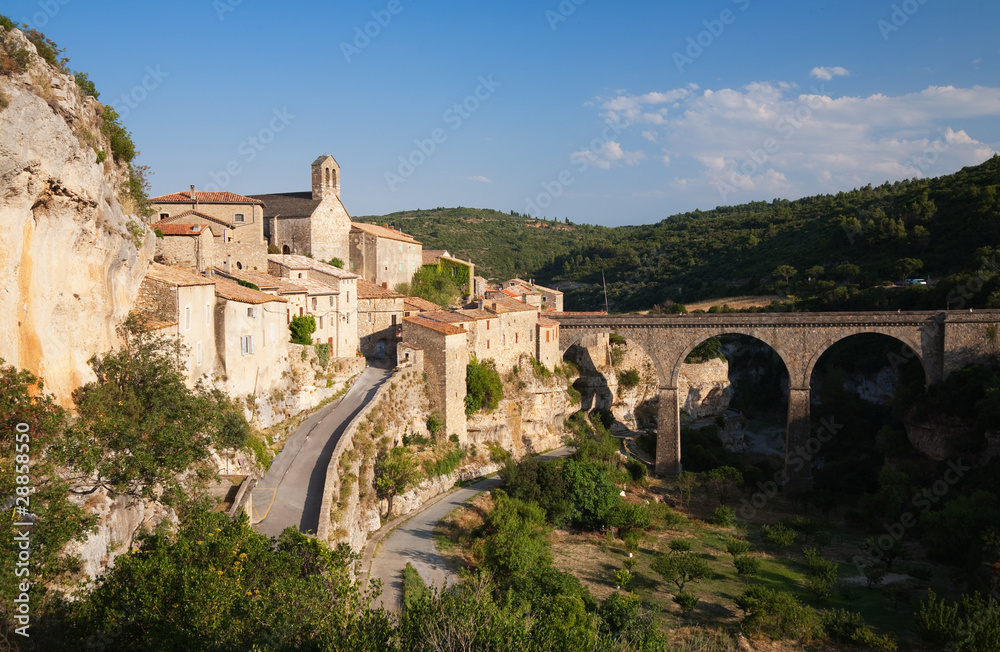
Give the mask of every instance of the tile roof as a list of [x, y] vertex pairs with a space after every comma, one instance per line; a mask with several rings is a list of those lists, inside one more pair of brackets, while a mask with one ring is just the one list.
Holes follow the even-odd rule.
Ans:
[[306, 256], [290, 254], [268, 254], [268, 260], [291, 269], [300, 270], [309, 269], [324, 273], [328, 275], [343, 279], [360, 279], [361, 277], [355, 274], [322, 262]]
[[300, 284], [291, 282], [287, 279], [273, 276], [264, 272], [249, 270], [233, 270], [226, 272], [216, 266], [215, 273], [225, 278], [241, 280], [249, 282], [259, 287], [262, 291], [269, 289], [277, 291], [279, 294], [298, 293], [305, 293], [307, 289]]
[[219, 218], [211, 216], [193, 210], [189, 210], [182, 213], [172, 216], [163, 219], [153, 225], [154, 227], [161, 224], [198, 224], [202, 221], [207, 221], [214, 222], [226, 227], [232, 227], [231, 223]]
[[[226, 191], [203, 191], [195, 190], [195, 195], [198, 203], [246, 204], [263, 204], [261, 200]], [[154, 204], [183, 203], [193, 203], [190, 190], [150, 198], [149, 201]]]
[[163, 319], [159, 316], [151, 312], [139, 310], [136, 314], [146, 328], [150, 330], [156, 330], [179, 325], [179, 321], [170, 321]]
[[306, 278], [301, 279], [294, 279], [295, 283], [303, 287], [307, 291], [310, 296], [319, 295], [339, 295], [340, 291], [332, 286], [317, 280]]
[[311, 191], [297, 192], [253, 195], [251, 197], [264, 203], [264, 217], [283, 217], [290, 218], [311, 216], [320, 203], [320, 200], [314, 200]]
[[538, 324], [546, 327], [559, 326], [560, 322], [555, 320], [544, 317], [539, 317], [537, 321]]
[[366, 223], [352, 222], [352, 230], [357, 229], [378, 237], [399, 241], [412, 244], [421, 244], [410, 235], [397, 230], [372, 224]]
[[415, 325], [419, 326], [447, 335], [454, 335], [468, 333], [465, 329], [459, 326], [427, 319], [422, 314], [404, 318], [404, 322], [409, 322]]
[[484, 310], [474, 309], [462, 309], [462, 310], [455, 311], [463, 315], [472, 320], [477, 320], [498, 319], [497, 315]]
[[233, 281], [220, 277], [215, 277], [215, 294], [219, 297], [243, 303], [256, 304], [261, 304], [269, 302], [282, 302], [287, 303], [287, 299], [275, 296], [259, 291], [244, 287]]
[[210, 285], [215, 284], [214, 280], [196, 274], [179, 268], [171, 267], [158, 263], [152, 262], [147, 270], [146, 277], [172, 286], [179, 287]]
[[440, 257], [449, 255], [448, 250], [430, 250], [424, 249], [422, 252], [422, 265], [436, 265], [439, 261]]
[[420, 317], [442, 323], [449, 323], [453, 324], [460, 323], [469, 323], [476, 320], [458, 312], [438, 310], [429, 312], [420, 313]]
[[401, 299], [406, 297], [404, 295], [371, 282], [362, 278], [357, 280], [357, 290], [359, 299]]
[[418, 297], [407, 297], [404, 301], [404, 307], [406, 310], [431, 311], [435, 311], [440, 310], [440, 306], [428, 300]]
[[534, 294], [544, 292], [557, 295], [564, 294], [560, 291], [556, 290], [532, 283], [519, 278], [514, 278], [507, 282], [507, 287], [511, 288], [523, 293]]
[[164, 223], [152, 225], [154, 229], [159, 229], [164, 236], [200, 236], [204, 231], [214, 235], [210, 225]]
[[484, 302], [484, 309], [499, 314], [518, 312], [537, 312], [537, 308], [516, 300], [498, 295]]

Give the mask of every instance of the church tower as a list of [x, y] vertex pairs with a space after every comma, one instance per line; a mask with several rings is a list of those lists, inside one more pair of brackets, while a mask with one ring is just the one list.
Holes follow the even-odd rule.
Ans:
[[309, 221], [310, 235], [310, 252], [316, 259], [327, 261], [334, 257], [340, 259], [346, 267], [349, 263], [349, 235], [351, 228], [351, 219], [340, 198], [340, 166], [332, 155], [321, 155], [312, 164], [312, 201], [318, 203], [313, 210]]
[[321, 155], [312, 164], [312, 200], [320, 201], [329, 196], [340, 197], [340, 166], [331, 155]]

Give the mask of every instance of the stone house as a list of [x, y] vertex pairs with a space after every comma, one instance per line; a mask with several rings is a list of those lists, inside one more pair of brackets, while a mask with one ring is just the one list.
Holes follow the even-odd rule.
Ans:
[[423, 250], [423, 266], [430, 266], [436, 268], [440, 273], [450, 276], [459, 281], [465, 295], [471, 297], [476, 296], [475, 275], [475, 265], [470, 261], [464, 261], [454, 257], [446, 250]]
[[404, 311], [403, 318], [424, 312], [439, 311], [441, 307], [432, 302], [419, 297], [408, 297], [404, 299]]
[[167, 336], [176, 336], [183, 348], [181, 353], [187, 374], [187, 383], [190, 388], [204, 376], [212, 377], [216, 369], [216, 298], [213, 280], [182, 269], [170, 267], [154, 262], [150, 266], [142, 282], [135, 306], [136, 310], [147, 315], [147, 326]]
[[327, 261], [338, 258], [346, 265], [349, 258], [349, 236], [351, 229], [351, 219], [340, 197], [340, 166], [331, 155], [321, 155], [311, 164], [311, 191], [253, 195], [254, 200], [262, 201], [265, 207], [263, 233], [268, 243], [284, 254], [310, 255], [319, 260]]
[[[305, 313], [317, 315], [317, 333], [313, 336], [331, 344], [333, 357], [349, 357], [357, 355], [360, 349], [358, 310], [358, 283], [361, 279], [355, 274], [305, 256], [277, 254], [267, 256], [270, 275], [286, 279], [311, 291]], [[319, 284], [335, 289], [336, 294], [329, 294]], [[323, 329], [318, 329], [321, 315], [323, 319]], [[316, 304], [313, 309], [313, 298]]]
[[421, 313], [424, 318], [442, 323], [452, 324], [464, 328], [467, 332], [467, 345], [470, 356], [474, 355], [479, 360], [496, 359], [501, 352], [503, 331], [500, 322], [500, 316], [483, 310], [468, 310], [440, 311]]
[[500, 295], [498, 295], [483, 302], [482, 310], [499, 316], [501, 333], [499, 351], [491, 357], [496, 361], [498, 370], [505, 374], [518, 364], [522, 355], [535, 356], [537, 352], [535, 340], [537, 328], [538, 313], [536, 308], [522, 302]]
[[538, 307], [544, 310], [550, 310], [563, 313], [563, 292], [535, 284], [533, 281], [526, 281], [518, 277], [504, 282], [501, 288], [514, 292], [519, 300]]
[[217, 264], [214, 233], [211, 225], [193, 224], [159, 224], [156, 245], [155, 259], [163, 264], [182, 268], [198, 273], [202, 273]]
[[360, 278], [357, 282], [358, 294], [358, 332], [361, 354], [366, 357], [385, 358], [395, 358], [397, 344], [400, 338], [402, 321], [404, 317], [404, 296], [383, 286], [375, 284]]
[[446, 436], [457, 435], [460, 443], [466, 444], [468, 436], [465, 409], [466, 383], [466, 369], [469, 359], [466, 330], [460, 326], [431, 320], [420, 314], [403, 319], [402, 329], [404, 348], [412, 352], [418, 350], [423, 351], [423, 361], [429, 389], [431, 408], [442, 415]]
[[559, 341], [559, 321], [539, 316], [536, 323], [536, 350], [535, 359], [551, 371], [561, 360]]
[[372, 224], [352, 223], [350, 231], [350, 270], [379, 285], [386, 284], [390, 288], [394, 288], [401, 283], [409, 283], [419, 267], [423, 264], [422, 251], [422, 244], [409, 235], [397, 230]]
[[214, 280], [216, 303], [215, 335], [220, 377], [230, 396], [262, 395], [283, 382], [282, 374], [290, 369], [288, 358], [288, 330], [285, 323], [287, 299], [242, 286], [231, 280], [216, 276]]
[[267, 249], [263, 228], [264, 224], [264, 204], [259, 200], [229, 192], [196, 191], [193, 185], [190, 190], [151, 198], [150, 202], [155, 212], [152, 221], [153, 226], [169, 223], [184, 224], [218, 225], [225, 228], [214, 234], [217, 238], [216, 260], [211, 264], [225, 267], [230, 266], [240, 269], [250, 269], [265, 270], [267, 265], [266, 257]]
[[257, 271], [237, 270], [225, 271], [217, 268], [213, 271], [218, 276], [239, 282], [240, 281], [251, 283], [261, 291], [274, 296], [279, 296], [287, 300], [286, 313], [286, 325], [291, 322], [291, 317], [306, 314], [306, 308], [308, 304], [308, 292], [303, 286], [293, 283], [287, 279], [276, 277], [266, 273]]

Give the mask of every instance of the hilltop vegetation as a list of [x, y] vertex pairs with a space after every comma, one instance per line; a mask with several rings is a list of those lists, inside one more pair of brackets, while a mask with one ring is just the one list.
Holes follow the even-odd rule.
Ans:
[[[648, 309], [669, 300], [681, 303], [740, 294], [786, 293], [799, 298], [798, 309], [908, 309], [1000, 305], [994, 248], [1000, 245], [1000, 155], [979, 165], [933, 179], [908, 180], [790, 201], [778, 199], [674, 215], [656, 224], [613, 228], [542, 221], [493, 211], [462, 208], [404, 212], [367, 220], [391, 222], [423, 241], [426, 248], [444, 248], [461, 257], [469, 257], [490, 276], [507, 277], [517, 274], [546, 284], [567, 283], [566, 309], [583, 310], [603, 307], [602, 271], [606, 280], [612, 312]], [[889, 292], [879, 289], [912, 274], [942, 281], [936, 288], [923, 286]]]

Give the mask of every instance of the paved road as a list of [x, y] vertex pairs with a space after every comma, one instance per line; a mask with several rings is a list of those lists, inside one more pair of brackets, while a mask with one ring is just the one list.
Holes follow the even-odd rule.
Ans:
[[277, 537], [287, 526], [294, 526], [303, 532], [316, 533], [327, 469], [334, 449], [347, 426], [391, 374], [393, 370], [368, 366], [345, 396], [309, 417], [290, 435], [283, 448], [253, 492], [255, 517], [264, 519], [254, 527], [257, 531], [268, 536]]
[[[445, 558], [438, 554], [433, 537], [433, 531], [438, 521], [458, 506], [484, 491], [500, 485], [501, 481], [497, 478], [489, 478], [469, 486], [449, 493], [397, 525], [388, 524], [384, 531], [375, 535], [366, 547], [366, 558], [373, 555], [372, 550], [379, 548], [371, 559], [370, 578], [382, 580], [382, 592], [378, 602], [387, 609], [396, 610], [401, 609], [402, 591], [402, 573], [407, 561], [413, 565], [427, 584], [440, 587], [457, 583], [457, 575]], [[539, 459], [551, 459], [569, 455], [573, 449], [564, 447], [542, 455]]]

